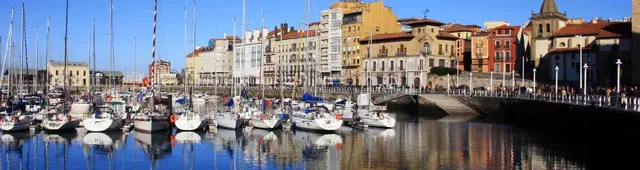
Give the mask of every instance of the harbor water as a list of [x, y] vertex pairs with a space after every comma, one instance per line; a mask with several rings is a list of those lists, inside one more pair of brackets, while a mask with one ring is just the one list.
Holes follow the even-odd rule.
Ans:
[[[286, 131], [281, 130], [269, 131], [247, 127], [237, 130], [218, 129], [213, 132], [185, 132], [171, 131], [151, 133], [117, 131], [104, 133], [89, 133], [80, 128], [75, 131], [61, 133], [33, 132], [5, 133], [1, 136], [0, 169], [105, 169], [109, 170], [150, 169], [340, 169], [563, 169], [582, 168], [578, 165], [558, 155], [538, 143], [535, 138], [528, 133], [507, 125], [443, 118], [435, 120], [431, 118], [421, 117], [419, 113], [410, 113], [396, 112], [397, 123], [394, 129], [380, 129], [376, 128], [356, 129], [344, 126], [334, 133], [322, 133], [296, 130]], [[213, 110], [205, 105], [199, 109]]]

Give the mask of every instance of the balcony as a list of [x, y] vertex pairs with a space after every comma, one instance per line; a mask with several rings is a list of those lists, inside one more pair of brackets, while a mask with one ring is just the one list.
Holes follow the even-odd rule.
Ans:
[[495, 57], [494, 60], [494, 61], [499, 62], [504, 60], [502, 58], [498, 56], [499, 57]]
[[500, 49], [500, 45], [496, 45], [495, 48], [496, 49]]
[[396, 56], [407, 56], [407, 53], [405, 52], [398, 52], [397, 51]]
[[432, 53], [432, 51], [431, 50], [425, 51], [427, 50], [421, 50], [421, 54], [424, 56], [431, 55]]
[[510, 49], [510, 45], [506, 45], [505, 48], [506, 49]]
[[389, 55], [386, 53], [378, 53], [378, 57], [386, 57]]

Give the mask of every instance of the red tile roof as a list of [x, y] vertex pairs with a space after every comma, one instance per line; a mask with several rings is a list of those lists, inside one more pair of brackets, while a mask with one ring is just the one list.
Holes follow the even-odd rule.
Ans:
[[[397, 33], [390, 33], [374, 35], [372, 35], [374, 36], [370, 39], [374, 41], [381, 40], [385, 40], [403, 38], [412, 38], [414, 37], [412, 33], [408, 32], [401, 32]], [[370, 37], [364, 37], [366, 38], [360, 39], [361, 42], [365, 42], [369, 41]]]
[[315, 25], [319, 25], [320, 24], [319, 20], [318, 22], [313, 22], [308, 25], [310, 26]]
[[[490, 37], [495, 37], [499, 36], [495, 34], [495, 30], [501, 30], [510, 29], [511, 31], [511, 37], [517, 37], [517, 35], [519, 31], [521, 28], [520, 26], [513, 26], [501, 25], [503, 26], [496, 27], [492, 29], [489, 30], [491, 31], [486, 31], [490, 33]], [[501, 35], [501, 37], [504, 37], [506, 35]]]
[[455, 24], [451, 25], [446, 28], [445, 27], [445, 31], [450, 32], [464, 32], [462, 31], [471, 32], [475, 32], [475, 28], [458, 24]]
[[[551, 53], [558, 53], [565, 52], [578, 51], [581, 49], [578, 47], [575, 47], [571, 48], [555, 48], [548, 52]], [[583, 47], [582, 50], [585, 51], [591, 50], [591, 48], [589, 47]]]
[[[226, 36], [225, 38], [228, 40], [233, 40], [234, 38], [234, 36]], [[241, 40], [239, 36], [235, 36], [235, 40]]]
[[473, 24], [469, 25], [463, 25], [463, 26], [471, 28], [481, 28], [483, 27]]
[[397, 22], [408, 22], [418, 20], [415, 18], [400, 18], [402, 19], [398, 19]]
[[[296, 30], [282, 35], [282, 39], [289, 39], [298, 38], [302, 36], [306, 36], [308, 32], [309, 37], [310, 36], [315, 36], [316, 32], [315, 30], [311, 30], [305, 31], [300, 32], [300, 30]], [[276, 39], [276, 41], [279, 41], [279, 39]]]
[[412, 21], [409, 22], [408, 25], [423, 24], [432, 25], [436, 25], [438, 26], [443, 25], [445, 24], [439, 21], [429, 19], [423, 18], [425, 19], [420, 19]]
[[610, 38], [631, 37], [631, 22], [610, 22], [602, 21], [597, 23], [593, 23], [571, 24], [566, 26], [555, 32], [553, 35], [556, 36], [562, 37], [580, 35], [594, 35], [598, 38]]
[[440, 39], [459, 39], [459, 37], [452, 35], [447, 32], [443, 31], [441, 31], [436, 37]]

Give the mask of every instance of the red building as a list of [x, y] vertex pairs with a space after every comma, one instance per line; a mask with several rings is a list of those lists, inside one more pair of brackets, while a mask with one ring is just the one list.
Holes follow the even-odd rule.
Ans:
[[498, 73], [503, 72], [512, 72], [516, 67], [516, 62], [519, 50], [519, 45], [518, 35], [520, 31], [520, 26], [512, 26], [502, 25], [504, 26], [497, 27], [490, 30], [490, 34], [488, 38], [488, 52], [489, 60], [490, 72], [494, 72]]

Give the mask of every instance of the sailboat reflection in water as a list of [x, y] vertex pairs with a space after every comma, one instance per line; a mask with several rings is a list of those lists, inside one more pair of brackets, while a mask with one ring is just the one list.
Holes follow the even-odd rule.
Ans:
[[95, 161], [96, 160], [95, 155], [102, 155], [98, 157], [106, 157], [108, 161], [109, 168], [110, 170], [114, 166], [116, 153], [114, 151], [124, 146], [125, 137], [122, 131], [112, 131], [110, 132], [94, 132], [86, 134], [82, 139], [83, 143], [83, 149], [86, 162], [86, 169], [96, 169]]
[[157, 131], [159, 132], [147, 133], [143, 133], [137, 132], [134, 134], [134, 138], [137, 144], [142, 148], [145, 155], [149, 157], [149, 159], [153, 162], [156, 160], [164, 159], [164, 158], [172, 153], [172, 144], [174, 142], [169, 131]]

